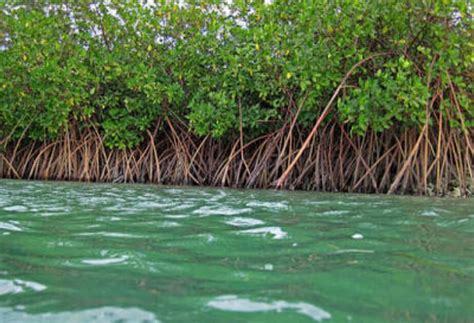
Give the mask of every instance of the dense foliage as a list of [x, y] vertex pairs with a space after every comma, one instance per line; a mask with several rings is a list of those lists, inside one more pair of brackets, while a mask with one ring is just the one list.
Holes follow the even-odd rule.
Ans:
[[[417, 1], [360, 1], [348, 0], [326, 1], [235, 1], [231, 2], [209, 1], [164, 2], [151, 5], [138, 0], [61, 2], [57, 1], [25, 1], [13, 0], [0, 3], [0, 137], [46, 140], [55, 138], [72, 127], [98, 129], [109, 147], [130, 148], [143, 142], [147, 129], [154, 129], [159, 118], [188, 125], [193, 134], [223, 139], [239, 135], [240, 126], [248, 139], [279, 129], [288, 118], [298, 113], [298, 125], [308, 129], [321, 113], [341, 81], [354, 64], [373, 55], [378, 55], [360, 66], [349, 76], [330, 116], [349, 126], [353, 133], [361, 134], [370, 129], [377, 132], [422, 126], [431, 121], [431, 111], [435, 110], [449, 117], [452, 126], [471, 132], [474, 126], [473, 89], [474, 42], [472, 36], [472, 5], [469, 0]], [[452, 99], [429, 104], [435, 95]]]

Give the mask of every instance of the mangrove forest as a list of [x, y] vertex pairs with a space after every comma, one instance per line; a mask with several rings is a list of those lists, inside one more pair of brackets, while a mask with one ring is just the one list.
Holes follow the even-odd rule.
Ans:
[[87, 1], [7, 0], [0, 3], [0, 178], [9, 178], [220, 186], [246, 188], [275, 188], [324, 191], [466, 196], [474, 194], [474, 93], [474, 68], [473, 5], [469, 0], [371, 1], [342, 0], [328, 1], [146, 1], [132, 0]]

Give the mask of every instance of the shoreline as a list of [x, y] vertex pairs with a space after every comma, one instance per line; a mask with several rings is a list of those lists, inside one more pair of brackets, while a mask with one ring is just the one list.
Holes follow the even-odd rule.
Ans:
[[462, 199], [462, 200], [474, 198], [474, 195], [458, 196], [454, 196], [449, 194], [443, 195], [435, 195], [431, 196], [427, 195], [405, 194], [393, 193], [395, 194], [379, 193], [347, 192], [341, 191], [338, 192], [328, 191], [303, 190], [297, 189], [292, 190], [288, 189], [266, 188], [247, 188], [227, 186], [194, 185], [192, 184], [161, 184], [145, 182], [109, 182], [74, 180], [52, 179], [36, 179], [10, 178], [0, 177], [0, 185], [2, 181], [19, 182], [29, 182], [41, 184], [52, 184], [56, 183], [61, 184], [73, 184], [108, 185], [130, 187], [138, 187], [149, 188], [154, 187], [160, 189], [165, 189], [169, 190], [178, 189], [195, 189], [218, 190], [227, 190], [245, 192], [264, 192], [287, 193], [305, 194], [309, 193], [313, 193], [326, 196], [339, 195], [354, 197], [371, 197], [378, 196], [382, 197], [426, 199], [442, 200], [446, 199], [455, 200]]
[[[201, 138], [195, 137], [185, 130], [153, 132], [148, 131], [148, 140], [134, 149], [112, 149], [105, 146], [103, 137], [92, 131], [70, 131], [54, 141], [45, 143], [13, 141], [5, 145], [0, 158], [0, 178], [50, 180], [114, 183], [137, 183], [167, 185], [187, 185], [207, 187], [225, 187], [245, 189], [279, 189], [305, 191], [354, 193], [468, 197], [473, 195], [474, 190], [473, 165], [468, 143], [465, 136], [459, 131], [450, 129], [445, 133], [436, 133], [435, 129], [430, 129], [431, 138], [426, 139], [413, 130], [406, 130], [402, 135], [387, 131], [381, 134], [369, 133], [365, 136], [350, 137], [342, 127], [335, 123], [328, 123], [316, 134], [306, 149], [301, 148], [306, 133], [297, 132], [290, 135], [283, 130], [246, 142], [239, 138], [226, 143], [217, 141], [209, 137]], [[290, 172], [282, 187], [277, 186], [279, 180], [294, 160], [299, 152], [301, 157]], [[409, 151], [413, 158], [406, 158]], [[421, 138], [421, 144], [417, 144], [417, 138]]]

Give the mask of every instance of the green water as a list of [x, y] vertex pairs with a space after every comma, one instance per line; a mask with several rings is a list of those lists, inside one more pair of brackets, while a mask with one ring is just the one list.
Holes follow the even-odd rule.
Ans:
[[360, 322], [401, 321], [466, 322], [474, 320], [474, 200], [424, 198], [219, 189], [160, 187], [156, 186], [33, 182], [0, 180], [0, 322], [38, 321], [43, 322], [133, 321], [190, 322]]

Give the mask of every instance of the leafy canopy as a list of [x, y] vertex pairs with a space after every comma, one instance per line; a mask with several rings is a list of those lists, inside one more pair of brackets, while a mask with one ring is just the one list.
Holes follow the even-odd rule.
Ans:
[[160, 117], [184, 122], [194, 134], [224, 139], [236, 135], [240, 128], [240, 115], [245, 135], [250, 138], [278, 129], [301, 107], [298, 122], [303, 127], [309, 127], [322, 111], [342, 78], [355, 63], [375, 53], [387, 53], [362, 66], [350, 77], [333, 111], [333, 117], [349, 125], [354, 133], [362, 134], [369, 129], [380, 132], [390, 128], [417, 127], [426, 121], [427, 105], [436, 90], [449, 96], [450, 82], [455, 85], [459, 109], [447, 100], [435, 108], [450, 116], [453, 126], [460, 126], [461, 119], [467, 127], [474, 128], [473, 91], [474, 42], [472, 36], [472, 4], [466, 0], [420, 1], [359, 1], [347, 0], [325, 1], [277, 1], [267, 4], [263, 1], [157, 1], [152, 5], [140, 0], [67, 2], [59, 1], [25, 1], [13, 0], [0, 3], [0, 136], [24, 137], [33, 140], [50, 140], [72, 127], [86, 128], [95, 127], [102, 133], [108, 147], [129, 148], [142, 143], [147, 129], [153, 129]]

